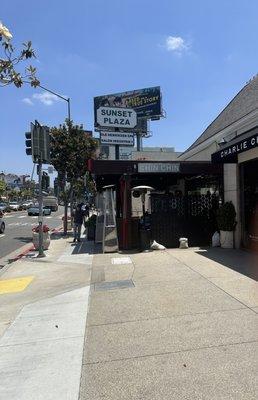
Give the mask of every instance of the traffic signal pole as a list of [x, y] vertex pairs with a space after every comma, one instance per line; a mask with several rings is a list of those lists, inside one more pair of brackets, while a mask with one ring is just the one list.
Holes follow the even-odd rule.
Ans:
[[44, 257], [46, 256], [44, 252], [43, 245], [43, 203], [42, 184], [42, 162], [41, 157], [38, 162], [38, 166], [39, 186], [39, 215], [38, 219], [39, 231], [39, 250], [37, 257], [40, 258]]

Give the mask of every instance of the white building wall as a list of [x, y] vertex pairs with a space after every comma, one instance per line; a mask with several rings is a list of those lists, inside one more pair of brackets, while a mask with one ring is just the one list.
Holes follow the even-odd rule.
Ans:
[[225, 202], [230, 201], [234, 204], [236, 211], [236, 216], [237, 224], [235, 232], [235, 247], [239, 249], [241, 242], [241, 226], [240, 203], [240, 199], [239, 176], [239, 171], [238, 164], [224, 164], [224, 198]]

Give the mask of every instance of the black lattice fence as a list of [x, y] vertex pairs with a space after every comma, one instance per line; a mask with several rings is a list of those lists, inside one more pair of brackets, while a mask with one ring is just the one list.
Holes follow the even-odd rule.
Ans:
[[187, 237], [189, 241], [189, 246], [205, 246], [210, 244], [212, 234], [216, 229], [216, 223], [215, 214], [219, 204], [218, 196], [212, 195], [198, 195], [184, 196], [158, 195], [151, 195], [151, 220], [152, 238], [163, 244], [167, 247], [178, 247], [180, 237]]

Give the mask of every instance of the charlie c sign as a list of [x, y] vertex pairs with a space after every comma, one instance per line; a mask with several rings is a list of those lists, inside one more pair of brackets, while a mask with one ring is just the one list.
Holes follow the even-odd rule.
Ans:
[[247, 151], [256, 147], [258, 147], [258, 133], [257, 133], [253, 135], [229, 146], [224, 148], [217, 152], [212, 154], [211, 158], [212, 162], [221, 163], [233, 163], [237, 162], [237, 154]]

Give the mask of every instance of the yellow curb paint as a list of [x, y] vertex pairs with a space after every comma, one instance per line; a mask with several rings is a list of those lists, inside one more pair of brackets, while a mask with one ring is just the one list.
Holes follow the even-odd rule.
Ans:
[[12, 279], [0, 280], [0, 294], [14, 293], [23, 291], [32, 281], [34, 278], [34, 276], [26, 276], [28, 277], [23, 277]]

